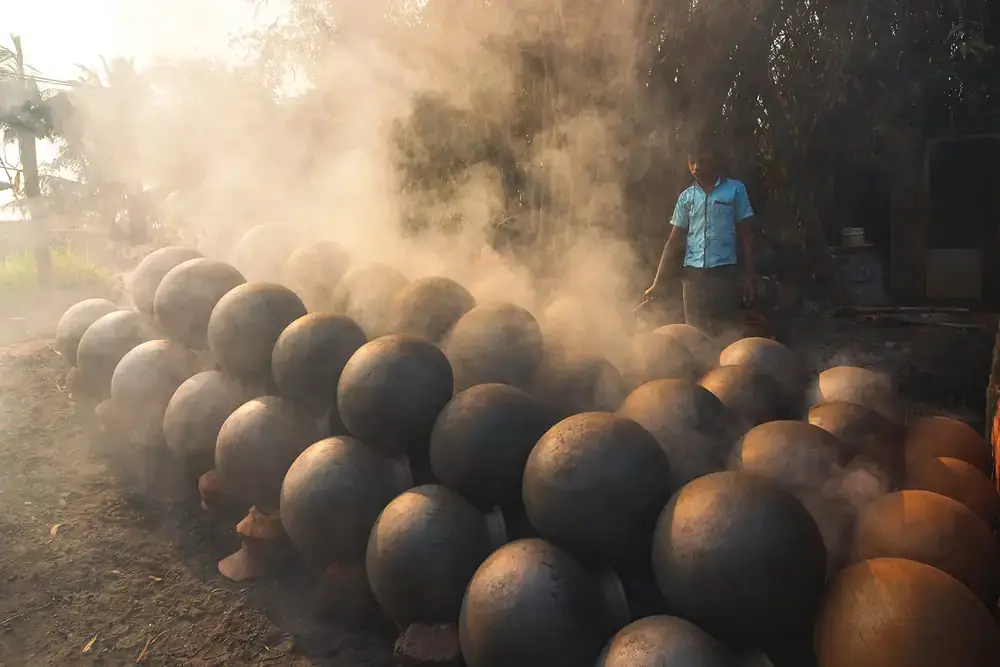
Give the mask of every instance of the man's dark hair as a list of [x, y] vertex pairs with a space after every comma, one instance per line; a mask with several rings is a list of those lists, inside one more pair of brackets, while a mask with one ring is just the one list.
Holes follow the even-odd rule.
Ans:
[[689, 144], [688, 153], [688, 157], [697, 157], [708, 156], [717, 158], [721, 157], [721, 152], [718, 140], [713, 134], [708, 136], [696, 139]]

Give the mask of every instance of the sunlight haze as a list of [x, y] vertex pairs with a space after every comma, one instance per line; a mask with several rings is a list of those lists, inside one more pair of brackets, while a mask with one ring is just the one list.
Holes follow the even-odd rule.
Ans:
[[[91, 0], [85, 3], [78, 0], [33, 0], [25, 3], [8, 3], [0, 20], [0, 31], [7, 42], [9, 33], [21, 35], [27, 61], [44, 76], [59, 78], [75, 78], [78, 74], [77, 64], [92, 68], [99, 67], [101, 55], [109, 60], [116, 57], [134, 58], [137, 66], [141, 68], [161, 58], [193, 57], [230, 57], [230, 38], [251, 29], [262, 18], [248, 0]], [[267, 13], [273, 15], [272, 3], [268, 3]]]
[[[131, 58], [140, 70], [160, 60], [207, 57], [233, 62], [239, 60], [241, 53], [231, 45], [233, 38], [274, 20], [283, 3], [277, 0], [271, 0], [259, 7], [247, 0], [88, 0], [33, 0], [22, 3], [7, 3], [0, 18], [0, 44], [11, 48], [11, 34], [21, 37], [26, 62], [39, 76], [72, 81], [81, 75], [80, 66], [102, 73], [101, 57], [110, 62], [117, 57]], [[39, 141], [38, 146], [39, 161], [44, 163], [55, 158], [55, 146], [49, 141]], [[8, 164], [18, 162], [16, 145], [0, 148]], [[0, 204], [10, 201], [9, 193], [0, 193]], [[0, 217], [9, 217], [10, 211], [0, 211]]]

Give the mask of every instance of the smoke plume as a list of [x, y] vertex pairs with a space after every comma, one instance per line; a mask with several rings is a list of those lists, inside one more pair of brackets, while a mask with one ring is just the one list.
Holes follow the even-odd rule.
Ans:
[[175, 236], [210, 255], [228, 259], [244, 231], [260, 223], [280, 222], [297, 241], [334, 239], [351, 249], [356, 264], [377, 260], [391, 264], [411, 278], [444, 274], [465, 284], [479, 300], [507, 300], [528, 308], [541, 320], [546, 306], [564, 296], [577, 303], [578, 331], [612, 357], [620, 350], [629, 307], [649, 280], [629, 239], [628, 185], [658, 161], [670, 160], [671, 121], [641, 103], [646, 49], [638, 0], [555, 3], [519, 0], [501, 3], [413, 2], [339, 3], [301, 0], [293, 4], [284, 21], [255, 38], [255, 60], [235, 70], [208, 61], [171, 62], [75, 95], [76, 116], [69, 142], [87, 161], [87, 176], [151, 192], [156, 216]]

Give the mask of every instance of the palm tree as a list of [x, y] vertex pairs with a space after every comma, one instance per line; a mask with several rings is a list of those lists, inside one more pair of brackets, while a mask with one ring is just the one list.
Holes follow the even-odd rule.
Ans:
[[[45, 123], [40, 123], [40, 110], [45, 104], [36, 82], [30, 75], [32, 68], [26, 66], [20, 36], [11, 35], [13, 49], [5, 47], [0, 52], [0, 83], [6, 83], [5, 88], [14, 101], [16, 111], [0, 117], [0, 129], [4, 130], [0, 148], [9, 144], [16, 136], [19, 146], [21, 169], [11, 176], [11, 170], [3, 159], [3, 169], [12, 187], [17, 195], [18, 176], [23, 176], [23, 197], [30, 200], [41, 196], [36, 149], [36, 139], [52, 131]], [[51, 258], [47, 235], [44, 228], [39, 228], [35, 250], [35, 258], [38, 277], [41, 284], [47, 284], [51, 276]], [[39, 217], [35, 224], [44, 225], [44, 218]]]
[[88, 140], [72, 122], [61, 135], [59, 155], [53, 167], [72, 171], [86, 188], [87, 209], [109, 222], [111, 238], [125, 239], [134, 244], [145, 243], [149, 237], [150, 223], [142, 179], [131, 172], [136, 162], [120, 155], [119, 150], [129, 151], [134, 144], [135, 120], [139, 106], [148, 99], [149, 87], [145, 77], [137, 71], [132, 59], [116, 58], [110, 61], [101, 56], [99, 69], [93, 69], [79, 65], [78, 88], [69, 95], [75, 95], [83, 107], [101, 110], [101, 127], [114, 129], [114, 141], [103, 142], [97, 155], [87, 150]]
[[[17, 54], [13, 49], [0, 45], [0, 111], [5, 110], [9, 105], [8, 99], [12, 96], [13, 86], [18, 84], [20, 80], [17, 76]], [[16, 140], [16, 134], [11, 124], [5, 120], [4, 115], [0, 114], [0, 165], [7, 180], [6, 187], [0, 188], [8, 190], [15, 189], [14, 171], [5, 158], [5, 148]]]

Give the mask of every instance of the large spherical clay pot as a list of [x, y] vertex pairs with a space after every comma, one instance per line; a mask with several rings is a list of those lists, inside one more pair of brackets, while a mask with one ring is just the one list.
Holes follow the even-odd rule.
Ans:
[[446, 405], [437, 418], [430, 437], [430, 463], [434, 474], [443, 484], [457, 492], [481, 509], [486, 510], [498, 505], [503, 506], [520, 501], [523, 470], [532, 448], [552, 424], [539, 403], [521, 390], [505, 384], [495, 383], [475, 386], [458, 394]]
[[390, 502], [377, 518], [367, 544], [366, 571], [372, 591], [382, 610], [401, 628], [413, 623], [454, 623], [458, 620], [465, 589], [476, 570], [496, 548], [506, 541], [501, 524], [492, 533], [488, 518], [459, 495], [442, 486], [424, 485], [406, 491]]
[[740, 470], [768, 477], [792, 490], [821, 490], [837, 473], [838, 469], [845, 461], [843, 447], [835, 436], [821, 428], [805, 422], [786, 420], [779, 420], [758, 425], [746, 433], [740, 443], [738, 450]]
[[99, 319], [106, 315], [118, 310], [118, 306], [107, 299], [95, 298], [82, 301], [69, 308], [61, 317], [56, 328], [56, 351], [72, 366], [76, 366], [77, 360], [77, 352], [80, 340], [88, 328]]
[[829, 586], [816, 628], [815, 643], [819, 667], [941, 667], [949, 665], [968, 667], [993, 667], [1000, 664], [1000, 630], [989, 612], [969, 590], [954, 578], [938, 569], [915, 561], [893, 558], [880, 558], [862, 562], [842, 570]]
[[273, 347], [271, 361], [271, 368], [274, 379], [280, 393], [321, 415], [336, 409], [336, 390], [343, 368], [354, 353], [368, 342], [364, 332], [359, 325], [346, 316], [330, 312], [308, 314], [292, 322], [280, 335]]
[[397, 333], [418, 336], [435, 343], [441, 342], [458, 320], [476, 305], [475, 299], [462, 285], [448, 278], [435, 276], [420, 278], [413, 281], [398, 293], [394, 307], [396, 315], [394, 331]]
[[621, 373], [611, 362], [602, 356], [562, 351], [557, 345], [547, 344], [543, 362], [535, 376], [530, 392], [535, 395], [550, 414], [553, 422], [584, 412], [597, 411], [614, 411], [619, 407], [627, 394], [626, 382]]
[[907, 462], [905, 489], [922, 490], [934, 492], [954, 499], [968, 507], [991, 526], [995, 526], [1000, 517], [1000, 495], [991, 480], [973, 465], [959, 459], [945, 457], [916, 459]]
[[676, 323], [678, 324], [670, 324], [657, 328], [654, 333], [673, 339], [682, 345], [690, 352], [698, 367], [698, 376], [702, 375], [707, 372], [717, 364], [719, 352], [717, 345], [709, 336], [696, 327], [686, 324]]
[[823, 371], [817, 378], [812, 404], [833, 401], [846, 401], [863, 405], [879, 413], [891, 421], [898, 422], [902, 421], [903, 415], [899, 399], [891, 379], [886, 374], [866, 368], [850, 366], [839, 366]]
[[675, 665], [686, 667], [737, 667], [734, 656], [726, 647], [699, 627], [683, 619], [669, 616], [651, 616], [634, 622], [619, 631], [607, 645], [594, 667], [667, 667]]
[[827, 431], [837, 438], [844, 448], [849, 461], [880, 476], [886, 488], [896, 488], [902, 481], [904, 465], [902, 439], [902, 428], [876, 411], [863, 405], [846, 401], [829, 401], [812, 406], [808, 413], [808, 422]]
[[220, 299], [213, 310], [208, 325], [207, 334], [210, 349], [222, 369], [233, 376], [245, 381], [266, 384], [271, 380], [272, 353], [276, 342], [282, 333], [292, 322], [306, 315], [306, 308], [297, 295], [286, 287], [270, 283], [249, 283], [235, 288]]
[[808, 416], [809, 423], [828, 431], [841, 442], [851, 458], [859, 456], [879, 461], [889, 450], [896, 451], [897, 458], [902, 449], [902, 440], [903, 432], [900, 426], [869, 407], [853, 402], [836, 400], [816, 404], [809, 409]]
[[542, 363], [544, 350], [542, 332], [536, 320], [527, 310], [508, 303], [492, 303], [474, 306], [454, 324], [443, 345], [443, 349], [454, 370], [456, 391], [461, 391], [475, 385], [499, 382], [526, 389]]
[[452, 370], [446, 357], [435, 345], [421, 338], [403, 335], [393, 335], [376, 339], [363, 346], [352, 356], [343, 369], [337, 391], [337, 406], [342, 420], [348, 431], [369, 445], [378, 447], [388, 452], [404, 452], [421, 463], [426, 460], [430, 435], [436, 419], [453, 394]]
[[747, 337], [739, 340], [731, 344], [719, 354], [719, 366], [745, 366], [777, 382], [783, 393], [784, 399], [791, 405], [796, 406], [802, 399], [805, 386], [805, 374], [801, 362], [795, 353], [777, 341], [760, 337]]
[[967, 424], [958, 420], [941, 416], [920, 418], [910, 424], [906, 431], [905, 442], [905, 454], [907, 460], [947, 457], [956, 458], [968, 462], [987, 475], [992, 474], [993, 466], [991, 448], [984, 438]]
[[258, 393], [220, 371], [204, 371], [194, 375], [181, 384], [170, 399], [163, 416], [163, 429], [166, 442], [184, 464], [188, 471], [196, 477], [206, 473], [214, 467], [216, 441], [222, 425], [234, 411]]
[[816, 426], [800, 421], [780, 420], [759, 425], [745, 434], [738, 447], [737, 458], [740, 471], [767, 477], [795, 494], [810, 513], [822, 532], [829, 554], [836, 556], [829, 564], [836, 567], [850, 543], [853, 509], [846, 500], [839, 497], [837, 485], [841, 482], [846, 458], [844, 449], [835, 436]]
[[646, 561], [651, 529], [661, 508], [670, 495], [670, 462], [655, 438], [635, 421], [609, 413], [592, 412], [569, 417], [549, 429], [533, 448], [525, 466], [521, 493], [528, 516], [541, 535], [578, 555], [618, 562]]
[[230, 265], [214, 260], [203, 258], [186, 261], [172, 269], [162, 278], [154, 298], [154, 313], [158, 326], [169, 339], [177, 341], [195, 350], [205, 349], [207, 345], [207, 328], [212, 311], [220, 299], [232, 289], [246, 282], [242, 274]]
[[111, 398], [117, 412], [125, 422], [134, 442], [152, 445], [162, 434], [164, 413], [177, 388], [196, 371], [196, 361], [193, 353], [178, 343], [162, 340], [154, 340], [140, 344], [124, 355], [114, 371], [111, 383]]
[[250, 400], [232, 413], [223, 424], [218, 435], [215, 456], [215, 467], [223, 487], [229, 495], [270, 514], [276, 513], [279, 508], [282, 482], [290, 466], [303, 451], [322, 436], [314, 417], [286, 399], [273, 396], [266, 396]]
[[142, 315], [135, 311], [120, 310], [108, 314], [95, 321], [84, 333], [80, 340], [77, 352], [77, 365], [81, 389], [93, 399], [101, 399], [110, 396], [112, 376], [121, 359], [131, 350], [142, 343], [152, 339], [153, 335]]
[[741, 435], [755, 426], [767, 422], [785, 418], [788, 413], [788, 406], [782, 395], [781, 387], [769, 376], [756, 372], [749, 366], [721, 366], [707, 373], [698, 383], [713, 394], [731, 413], [735, 421], [737, 432]]
[[699, 478], [681, 488], [662, 511], [655, 528], [652, 561], [658, 585], [674, 611], [723, 640], [759, 646], [807, 629], [821, 598], [826, 575], [827, 557], [822, 535], [814, 520], [796, 497], [770, 480], [740, 472], [719, 472]]
[[697, 379], [700, 365], [686, 346], [676, 338], [653, 331], [636, 335], [632, 341], [631, 355], [627, 375], [630, 385], [634, 387], [659, 379], [677, 379], [692, 380]]
[[401, 272], [384, 264], [374, 263], [351, 268], [345, 273], [334, 290], [332, 298], [332, 310], [343, 313], [355, 320], [363, 329], [370, 340], [393, 332], [395, 314], [393, 308], [397, 294], [407, 286], [408, 280]]
[[667, 454], [671, 465], [672, 488], [676, 489], [698, 477], [723, 470], [727, 467], [736, 436], [736, 427], [731, 415], [712, 393], [700, 386], [688, 381], [667, 379], [654, 381], [640, 386], [627, 397], [618, 411], [620, 415], [634, 420], [654, 435]]
[[1000, 590], [1000, 570], [996, 567], [1000, 560], [1000, 547], [987, 524], [961, 503], [941, 495], [925, 491], [904, 491], [886, 495], [865, 507], [859, 515], [854, 557], [858, 560], [886, 557], [910, 559], [931, 565], [955, 577], [992, 606]]
[[613, 618], [605, 601], [599, 581], [570, 555], [552, 544], [539, 539], [525, 539], [509, 543], [496, 551], [477, 569], [466, 591], [460, 616], [459, 631], [462, 654], [468, 667], [573, 667], [593, 664], [607, 641], [624, 623]]
[[299, 244], [301, 234], [299, 230], [288, 224], [277, 222], [258, 224], [248, 230], [237, 243], [232, 253], [232, 263], [251, 282], [272, 282], [281, 280], [284, 268], [289, 257]]
[[320, 241], [301, 246], [290, 254], [282, 272], [282, 282], [298, 294], [310, 312], [332, 310], [334, 291], [350, 265], [350, 256], [346, 248], [338, 243], [330, 241]]
[[154, 251], [145, 257], [136, 267], [129, 280], [129, 290], [135, 307], [142, 313], [148, 316], [153, 315], [155, 293], [163, 277], [173, 268], [186, 261], [202, 257], [201, 253], [191, 248], [179, 246], [169, 246]]
[[281, 489], [280, 514], [284, 529], [296, 547], [311, 564], [322, 568], [335, 563], [359, 563], [364, 561], [370, 531], [379, 514], [394, 497], [410, 485], [412, 480], [404, 459], [391, 459], [350, 436], [323, 439], [304, 450], [287, 471]]

